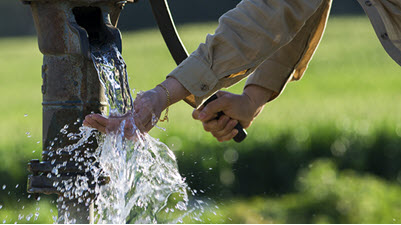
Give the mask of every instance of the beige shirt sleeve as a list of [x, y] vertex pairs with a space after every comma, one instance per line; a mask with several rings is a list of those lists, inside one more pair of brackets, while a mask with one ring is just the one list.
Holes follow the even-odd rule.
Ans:
[[376, 33], [376, 34], [385, 50], [393, 60], [401, 66], [401, 0], [358, 0], [358, 1], [368, 16]]
[[305, 72], [310, 61], [322, 38], [329, 14], [332, 1], [329, 1], [324, 1], [316, 12], [307, 20], [305, 24], [292, 41], [278, 50], [275, 54], [268, 58], [256, 69], [254, 73], [250, 75], [246, 83], [245, 87], [249, 85], [257, 85], [266, 88], [275, 92], [271, 101], [281, 93], [288, 82], [292, 80], [299, 80]]
[[261, 63], [274, 54], [277, 50], [286, 45], [292, 40], [305, 25], [306, 21], [313, 16], [323, 2], [327, 2], [329, 0], [243, 0], [236, 7], [225, 14], [220, 18], [218, 27], [214, 35], [208, 35], [205, 43], [201, 44], [196, 51], [168, 75], [177, 79], [192, 95], [185, 100], [193, 106], [198, 106], [208, 97], [221, 88], [230, 86], [252, 73]]

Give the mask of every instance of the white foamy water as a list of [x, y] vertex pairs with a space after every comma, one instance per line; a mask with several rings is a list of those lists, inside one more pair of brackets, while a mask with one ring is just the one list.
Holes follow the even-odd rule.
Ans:
[[[179, 172], [175, 156], [171, 150], [166, 145], [147, 134], [140, 133], [136, 128], [133, 119], [122, 121], [119, 131], [97, 136], [98, 146], [95, 152], [91, 151], [85, 151], [85, 156], [75, 154], [72, 161], [82, 164], [89, 176], [80, 176], [75, 180], [65, 180], [52, 184], [64, 194], [57, 201], [63, 203], [66, 199], [77, 199], [79, 203], [85, 203], [87, 207], [95, 198], [95, 223], [180, 223], [184, 217], [191, 216], [192, 220], [199, 221], [205, 203], [199, 200], [192, 200], [190, 208], [188, 193], [193, 193], [186, 184], [184, 179]], [[109, 105], [109, 116], [120, 116], [132, 110], [133, 102], [128, 85], [126, 67], [121, 55], [115, 46], [104, 46], [100, 48], [92, 48], [92, 58], [102, 84], [105, 88], [105, 92]], [[89, 137], [93, 136], [94, 130], [86, 127], [81, 127], [79, 134], [67, 133], [68, 125], [60, 131], [71, 139], [78, 140], [76, 144], [55, 150], [56, 154], [66, 152], [73, 153], [75, 149], [80, 148], [91, 142]], [[124, 139], [124, 129], [125, 123], [132, 123], [135, 140]], [[62, 222], [75, 223], [75, 219], [69, 217], [68, 208], [66, 213], [60, 216]], [[51, 175], [59, 177], [58, 169], [66, 165], [58, 165], [54, 167]], [[61, 203], [62, 207], [68, 207]], [[92, 159], [84, 162], [88, 158]]]
[[[174, 208], [185, 211], [188, 201], [188, 197], [186, 192], [187, 186], [179, 172], [174, 154], [166, 145], [156, 140], [147, 134], [142, 134], [135, 129], [135, 125], [133, 119], [122, 123], [120, 127], [121, 131], [104, 136], [97, 150], [97, 161], [101, 169], [94, 177], [106, 176], [110, 178], [108, 184], [102, 186], [97, 185], [95, 191], [97, 197], [95, 201], [98, 215], [97, 223], [125, 223], [126, 221], [140, 223], [156, 223], [158, 213], [169, 207], [169, 197], [173, 195], [175, 199], [170, 200], [176, 202]], [[133, 106], [127, 79], [126, 65], [120, 53], [115, 46], [106, 46], [92, 51], [92, 57], [101, 82], [105, 88], [109, 106], [110, 115], [119, 116], [131, 111]], [[137, 137], [134, 141], [124, 139], [124, 124], [131, 122]]]

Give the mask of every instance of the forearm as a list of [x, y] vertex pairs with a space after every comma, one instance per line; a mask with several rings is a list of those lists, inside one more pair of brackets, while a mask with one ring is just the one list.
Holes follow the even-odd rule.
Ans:
[[253, 117], [256, 117], [262, 110], [265, 105], [272, 97], [274, 93], [274, 91], [265, 88], [261, 86], [255, 85], [250, 85], [246, 86], [243, 92], [243, 95], [246, 95], [249, 99], [251, 103], [254, 113]]
[[[292, 40], [305, 23], [315, 12], [324, 0], [243, 0], [238, 6], [221, 17], [216, 33], [208, 36], [205, 43], [200, 45], [198, 49], [169, 75], [178, 79], [194, 97], [195, 105], [201, 104], [203, 100], [219, 89], [230, 86], [244, 78], [256, 69], [265, 59], [269, 57], [282, 47]], [[233, 75], [242, 71], [247, 71], [242, 74]]]
[[173, 104], [184, 99], [185, 98], [190, 95], [190, 92], [178, 81], [174, 78], [172, 77], [168, 77], [167, 79], [163, 81], [160, 85], [164, 86], [167, 90], [167, 91], [159, 85], [155, 87], [155, 90], [159, 93], [159, 97], [163, 103], [164, 107], [162, 108], [167, 108], [168, 106]]

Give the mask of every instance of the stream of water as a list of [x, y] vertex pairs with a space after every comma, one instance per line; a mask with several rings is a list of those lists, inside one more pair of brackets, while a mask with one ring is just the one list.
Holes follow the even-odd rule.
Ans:
[[[185, 217], [190, 216], [191, 220], [200, 221], [200, 216], [203, 212], [204, 201], [194, 199], [190, 200], [188, 193], [192, 193], [184, 179], [179, 173], [175, 155], [166, 145], [147, 134], [140, 133], [136, 128], [133, 119], [121, 122], [120, 131], [98, 136], [98, 147], [94, 153], [85, 156], [94, 159], [85, 165], [87, 172], [91, 172], [94, 182], [86, 177], [79, 177], [77, 181], [63, 181], [62, 190], [64, 194], [57, 201], [62, 202], [66, 199], [78, 198], [82, 201], [89, 198], [83, 198], [84, 193], [89, 191], [92, 195], [96, 196], [95, 201], [96, 208], [95, 217], [95, 223], [180, 223]], [[109, 104], [109, 111], [107, 116], [121, 116], [133, 109], [133, 101], [128, 83], [125, 63], [117, 47], [109, 45], [92, 49], [92, 58], [100, 80], [105, 89], [105, 93]], [[94, 131], [92, 128], [81, 127], [81, 133], [73, 134], [63, 131], [66, 135], [79, 140], [76, 144], [58, 150], [55, 152], [72, 151], [88, 142]], [[133, 141], [124, 138], [124, 123], [132, 123], [137, 138]], [[64, 222], [75, 223], [74, 218], [69, 218], [68, 212], [60, 217]], [[104, 177], [108, 177], [108, 183], [101, 186], [99, 180]], [[83, 161], [83, 157], [77, 155], [75, 161]], [[89, 190], [90, 184], [96, 184], [94, 190]], [[57, 167], [53, 174], [57, 176]], [[61, 186], [58, 182], [53, 186]]]

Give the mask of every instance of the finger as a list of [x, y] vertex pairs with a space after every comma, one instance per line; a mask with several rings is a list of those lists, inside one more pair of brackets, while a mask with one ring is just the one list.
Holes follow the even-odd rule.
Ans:
[[90, 123], [87, 121], [91, 119], [87, 116], [86, 116], [83, 122], [83, 126], [91, 127]]
[[217, 96], [217, 97], [221, 97], [225, 95], [230, 94], [229, 92], [223, 91], [219, 91], [215, 93]]
[[128, 138], [133, 136], [135, 132], [135, 125], [133, 121], [132, 117], [130, 118], [125, 120], [124, 132], [124, 136], [128, 137]]
[[140, 108], [141, 110], [140, 103], [138, 103], [139, 101], [137, 98], [134, 102], [134, 108], [133, 106], [134, 110], [134, 113], [138, 113], [141, 111]]
[[138, 114], [135, 114], [134, 117], [135, 124], [136, 126], [139, 130], [139, 131], [143, 133], [143, 131], [144, 133], [146, 129], [141, 120], [142, 119], [140, 119]]
[[238, 134], [238, 130], [236, 129], [234, 129], [226, 135], [217, 139], [220, 142], [228, 141], [232, 139]]
[[215, 127], [217, 127], [218, 120], [211, 120], [207, 122], [203, 122], [203, 124], [202, 122], [204, 130], [208, 132], [212, 132], [216, 130]]
[[226, 126], [230, 119], [228, 116], [224, 115], [217, 120], [212, 120], [203, 123], [204, 129], [209, 132], [215, 132], [223, 130]]
[[108, 118], [105, 117], [99, 114], [91, 114], [90, 117], [92, 119], [98, 123], [98, 124], [102, 124], [101, 125], [106, 127], [108, 123]]
[[90, 126], [90, 122], [89, 121], [93, 120], [92, 117], [93, 114], [89, 114], [85, 116], [83, 123], [84, 126]]
[[212, 132], [212, 133], [216, 138], [220, 138], [226, 136], [231, 133], [234, 129], [234, 128], [238, 123], [238, 121], [236, 120], [231, 120], [225, 124], [227, 125], [222, 129], [218, 131]]
[[146, 112], [144, 111], [142, 112], [138, 114], [137, 113], [137, 118], [136, 122], [140, 123], [143, 127], [146, 127], [147, 124], [152, 122], [152, 113], [150, 112]]
[[150, 131], [154, 126], [152, 122], [149, 122], [145, 127], [144, 133], [145, 131], [146, 133]]
[[199, 120], [199, 115], [202, 110], [203, 110], [204, 106], [203, 105], [193, 111], [192, 115], [193, 119], [198, 120]]
[[88, 127], [91, 127], [98, 130], [99, 131], [103, 133], [106, 133], [106, 127], [100, 124], [95, 120], [91, 119], [93, 118], [89, 118], [84, 120], [87, 122], [84, 122], [90, 126]]
[[198, 117], [202, 122], [205, 122], [216, 117], [218, 112], [223, 111], [224, 111], [224, 109], [228, 108], [231, 103], [229, 98], [224, 95], [223, 96], [218, 98], [215, 100], [211, 102], [206, 106], [204, 108], [200, 113]]

